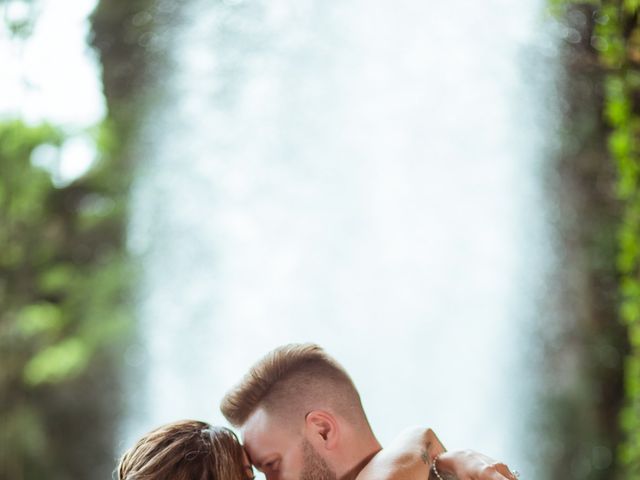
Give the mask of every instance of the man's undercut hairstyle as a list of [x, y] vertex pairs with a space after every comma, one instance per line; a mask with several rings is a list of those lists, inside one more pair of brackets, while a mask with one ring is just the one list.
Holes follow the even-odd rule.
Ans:
[[226, 394], [221, 404], [221, 410], [226, 419], [235, 427], [241, 427], [255, 411], [261, 408], [270, 414], [276, 414], [285, 424], [300, 421], [312, 410], [327, 410], [342, 417], [355, 427], [370, 429], [359, 395], [350, 377], [341, 365], [316, 344], [306, 343], [284, 345], [270, 352], [253, 366], [238, 385]]

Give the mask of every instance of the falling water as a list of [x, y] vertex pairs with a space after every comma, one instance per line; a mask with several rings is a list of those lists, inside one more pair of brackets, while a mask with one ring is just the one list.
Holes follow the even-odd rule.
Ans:
[[224, 422], [216, 407], [223, 394], [257, 358], [279, 344], [298, 341], [318, 341], [351, 371], [377, 434], [384, 444], [407, 425], [433, 426], [450, 449], [472, 448], [518, 465], [528, 478], [534, 478], [523, 439], [532, 368], [526, 333], [535, 314], [536, 279], [541, 278], [547, 257], [538, 172], [545, 148], [544, 78], [551, 77], [553, 44], [541, 29], [541, 0], [340, 1], [303, 0], [221, 1], [192, 0], [172, 38], [171, 67], [163, 73], [164, 94], [149, 114], [138, 144], [145, 160], [138, 173], [133, 199], [129, 246], [142, 263], [138, 310], [141, 342], [129, 351], [129, 362], [145, 373], [131, 393], [132, 410], [122, 435], [127, 441], [156, 425], [181, 418], [201, 418], [217, 423]]

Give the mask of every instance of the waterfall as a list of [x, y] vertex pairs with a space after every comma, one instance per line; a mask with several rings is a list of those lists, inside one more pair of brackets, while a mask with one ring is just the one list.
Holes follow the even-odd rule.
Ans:
[[139, 342], [129, 350], [128, 362], [143, 374], [130, 389], [132, 409], [122, 431], [126, 443], [158, 424], [186, 417], [224, 423], [217, 406], [222, 396], [260, 356], [283, 342], [316, 341], [343, 363], [360, 389], [371, 423], [383, 444], [408, 425], [433, 426], [449, 449], [473, 448], [517, 466], [527, 479], [536, 477], [524, 440], [534, 356], [527, 334], [535, 317], [535, 299], [548, 257], [539, 172], [545, 153], [545, 79], [553, 76], [553, 42], [542, 27], [542, 0], [343, 1], [299, 0], [216, 1], [190, 0], [172, 37], [168, 67], [162, 72], [163, 94], [147, 116], [137, 145], [143, 159], [133, 191], [129, 246], [143, 268], [138, 289]]

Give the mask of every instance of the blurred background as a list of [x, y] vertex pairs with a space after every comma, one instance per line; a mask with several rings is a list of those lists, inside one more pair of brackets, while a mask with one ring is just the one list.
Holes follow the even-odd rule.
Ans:
[[280, 344], [303, 341], [319, 342], [351, 372], [374, 428], [383, 444], [410, 425], [432, 426], [449, 449], [472, 448], [508, 463], [528, 479], [640, 479], [640, 31], [637, 0], [576, 2], [561, 0], [436, 0], [430, 1], [204, 0], [0, 0], [0, 480], [111, 478], [119, 455], [142, 434], [163, 423], [189, 417], [224, 425], [217, 406], [222, 396], [259, 357]]

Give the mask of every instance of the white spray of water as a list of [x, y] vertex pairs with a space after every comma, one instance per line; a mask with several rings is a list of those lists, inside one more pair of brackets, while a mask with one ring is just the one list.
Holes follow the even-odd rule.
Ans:
[[142, 344], [131, 350], [131, 363], [143, 367], [144, 379], [132, 392], [132, 411], [123, 436], [127, 442], [156, 425], [181, 418], [203, 418], [218, 424], [224, 422], [216, 407], [220, 399], [256, 359], [277, 345], [294, 341], [318, 341], [352, 373], [374, 427], [384, 444], [405, 426], [419, 424], [435, 428], [450, 449], [473, 448], [520, 466], [528, 478], [534, 478], [522, 440], [528, 373], [519, 368], [529, 360], [521, 333], [533, 309], [531, 279], [540, 277], [545, 254], [545, 233], [540, 220], [537, 170], [543, 154], [544, 132], [539, 125], [542, 86], [530, 81], [527, 71], [553, 73], [542, 61], [526, 70], [526, 51], [554, 49], [539, 33], [541, 1], [399, 0], [395, 2], [293, 0], [194, 2], [174, 38], [173, 69], [166, 77], [167, 95], [150, 115], [139, 145], [146, 158], [135, 186], [129, 244], [144, 266], [138, 309]]

